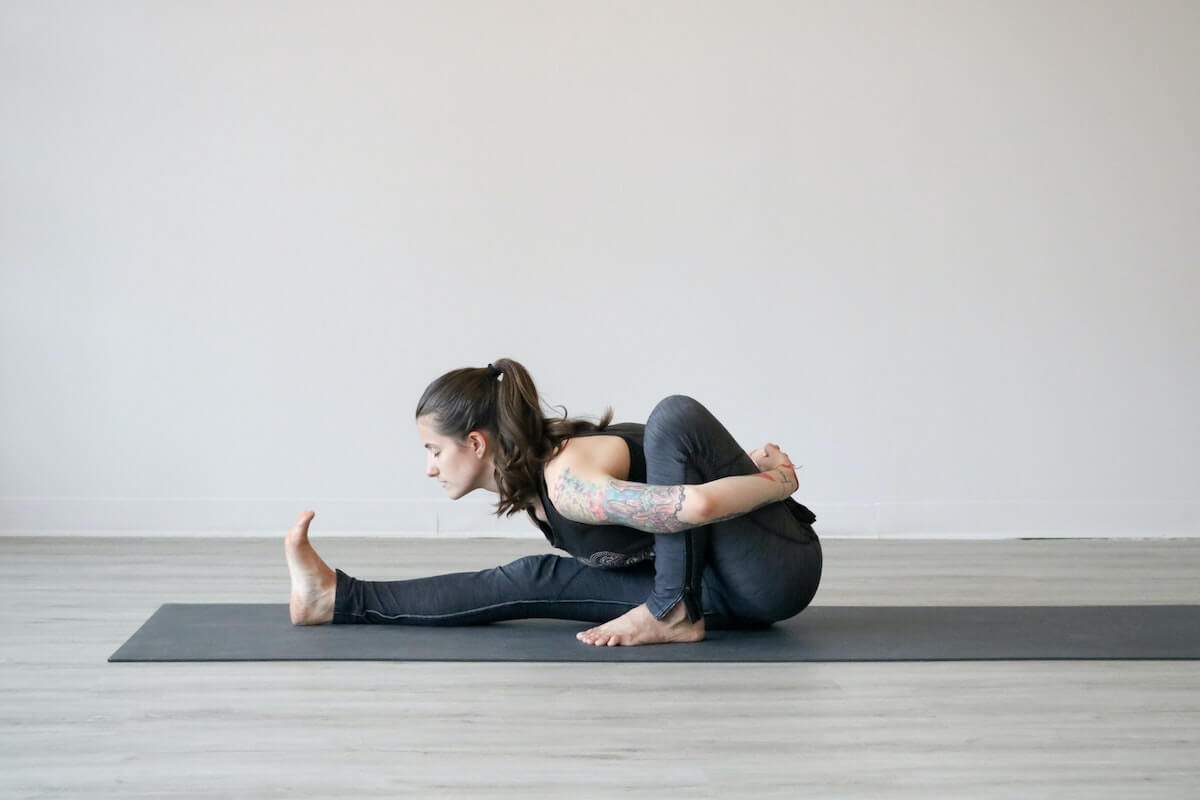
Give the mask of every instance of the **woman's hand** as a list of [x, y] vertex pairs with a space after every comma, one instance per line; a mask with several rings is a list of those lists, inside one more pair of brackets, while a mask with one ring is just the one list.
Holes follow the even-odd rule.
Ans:
[[767, 443], [762, 447], [747, 453], [761, 472], [777, 470], [782, 479], [789, 484], [788, 497], [798, 489], [798, 479], [795, 466], [791, 462], [790, 457], [774, 443]]
[[761, 471], [768, 471], [784, 463], [790, 463], [790, 459], [786, 453], [780, 450], [776, 443], [767, 443], [762, 447], [748, 452], [756, 467]]

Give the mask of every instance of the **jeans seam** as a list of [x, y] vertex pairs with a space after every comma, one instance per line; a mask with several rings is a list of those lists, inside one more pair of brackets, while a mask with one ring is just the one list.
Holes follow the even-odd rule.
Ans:
[[527, 600], [509, 601], [480, 607], [464, 611], [445, 614], [405, 614], [389, 615], [372, 609], [368, 609], [362, 613], [350, 612], [339, 612], [356, 617], [365, 617], [370, 613], [386, 619], [412, 618], [425, 619], [441, 619], [457, 617], [486, 610], [521, 604], [535, 603], [539, 604], [552, 603], [556, 604], [569, 603], [589, 603], [631, 606], [630, 602], [601, 599], [574, 599], [572, 600]]

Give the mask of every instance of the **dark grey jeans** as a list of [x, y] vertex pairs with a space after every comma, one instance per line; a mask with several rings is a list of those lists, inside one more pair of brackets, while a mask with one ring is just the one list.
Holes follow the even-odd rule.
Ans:
[[[820, 541], [797, 502], [789, 498], [735, 518], [681, 532], [655, 535], [655, 560], [620, 569], [590, 567], [572, 558], [551, 554], [530, 555], [494, 568], [394, 581], [362, 581], [338, 569], [333, 623], [467, 625], [522, 618], [554, 618], [606, 622], [643, 603], [660, 620], [682, 599], [693, 622], [703, 615], [708, 629], [764, 627], [797, 614], [809, 605], [819, 585], [823, 562]], [[701, 403], [686, 395], [672, 395], [659, 402], [646, 421], [644, 440], [649, 485], [699, 484], [727, 476], [754, 474], [758, 471], [750, 458], [724, 427]]]

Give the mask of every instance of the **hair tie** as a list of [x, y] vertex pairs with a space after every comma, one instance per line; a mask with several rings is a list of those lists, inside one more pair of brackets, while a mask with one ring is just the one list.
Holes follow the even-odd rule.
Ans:
[[490, 362], [487, 366], [489, 373], [489, 377], [494, 378], [499, 375], [504, 374], [502, 370], [496, 367]]

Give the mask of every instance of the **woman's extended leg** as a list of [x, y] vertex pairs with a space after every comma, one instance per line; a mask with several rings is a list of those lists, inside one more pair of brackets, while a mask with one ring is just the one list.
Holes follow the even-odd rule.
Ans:
[[303, 512], [285, 540], [285, 550], [292, 579], [291, 614], [294, 624], [349, 623], [433, 625], [471, 625], [511, 619], [538, 617], [603, 621], [618, 615], [639, 604], [654, 582], [651, 562], [620, 570], [592, 568], [574, 559], [549, 554], [521, 557], [508, 564], [487, 569], [392, 581], [364, 581], [328, 567], [309, 543], [307, 535], [313, 512]]
[[[552, 618], [599, 622], [610, 620], [642, 604], [655, 579], [651, 561], [616, 570], [592, 567], [572, 558], [549, 554], [524, 556], [500, 567], [393, 581], [370, 581], [355, 579], [339, 569], [330, 569], [307, 541], [307, 529], [313, 513], [304, 512], [284, 542], [292, 581], [292, 621], [296, 624], [354, 624], [469, 625], [524, 618]], [[713, 629], [754, 627], [754, 622], [715, 614], [708, 618]]]
[[589, 567], [575, 559], [551, 554], [523, 556], [509, 563], [492, 568], [392, 581], [368, 581], [356, 579], [337, 568], [336, 598], [332, 622], [339, 624], [471, 625], [526, 618], [552, 618], [602, 622], [638, 605], [654, 581], [651, 565], [620, 570]]

